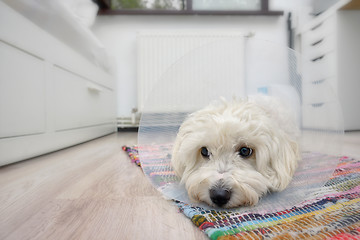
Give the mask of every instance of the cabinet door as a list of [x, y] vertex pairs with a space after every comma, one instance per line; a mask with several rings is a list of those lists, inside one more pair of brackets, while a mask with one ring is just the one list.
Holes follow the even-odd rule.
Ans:
[[55, 124], [55, 130], [59, 131], [87, 127], [104, 124], [112, 123], [114, 120], [112, 113], [114, 108], [114, 104], [113, 91], [87, 79], [77, 74], [58, 67], [54, 67], [53, 95], [55, 104], [54, 106]]
[[45, 130], [45, 69], [44, 61], [19, 49], [0, 41], [0, 138], [19, 136], [43, 133]]

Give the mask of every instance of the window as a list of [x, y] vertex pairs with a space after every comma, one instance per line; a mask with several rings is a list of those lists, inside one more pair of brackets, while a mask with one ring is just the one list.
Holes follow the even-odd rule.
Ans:
[[232, 10], [245, 11], [243, 10], [250, 11], [260, 11], [261, 9], [261, 1], [259, 0], [193, 0], [192, 3], [192, 9], [195, 10], [210, 10], [227, 11]]
[[177, 10], [181, 10], [185, 9], [185, 0], [111, 0], [111, 9], [114, 10]]
[[100, 8], [99, 14], [105, 15], [112, 14], [127, 14], [150, 15], [282, 15], [283, 11], [269, 11], [268, 6], [268, 0], [96, 0]]

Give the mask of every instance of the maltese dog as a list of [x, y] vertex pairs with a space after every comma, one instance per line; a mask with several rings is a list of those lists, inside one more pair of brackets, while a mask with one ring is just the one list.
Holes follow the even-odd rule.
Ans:
[[180, 128], [174, 144], [171, 162], [173, 169], [184, 185], [191, 200], [197, 202], [204, 202], [213, 207], [232, 208], [245, 205], [250, 206], [256, 205], [261, 197], [269, 192], [284, 190], [290, 182], [296, 169], [300, 156], [298, 142], [299, 131], [295, 119], [288, 109], [278, 100], [268, 96], [256, 96], [258, 97], [239, 100], [216, 102], [203, 109], [189, 115]]

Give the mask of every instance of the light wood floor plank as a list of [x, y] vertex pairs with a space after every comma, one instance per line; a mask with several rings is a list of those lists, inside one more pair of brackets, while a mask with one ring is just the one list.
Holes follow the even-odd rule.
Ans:
[[139, 167], [132, 163], [120, 147], [125, 144], [132, 145], [137, 143], [136, 133], [118, 133], [67, 149], [19, 163], [0, 168], [0, 239], [146, 239], [206, 239], [205, 235], [196, 228], [171, 202], [164, 199], [151, 185], [144, 175]]

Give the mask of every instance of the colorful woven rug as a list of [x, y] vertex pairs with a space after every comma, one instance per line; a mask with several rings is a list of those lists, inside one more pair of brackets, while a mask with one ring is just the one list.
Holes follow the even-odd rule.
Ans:
[[141, 163], [138, 156], [138, 147], [136, 146], [129, 147], [127, 146], [123, 146], [122, 148], [128, 155], [133, 163], [134, 163], [138, 166], [141, 167]]
[[[323, 187], [327, 191], [320, 191], [316, 198], [308, 200], [290, 208], [279, 212], [266, 213], [262, 214], [256, 213], [239, 213], [232, 211], [207, 210], [199, 207], [193, 207], [185, 203], [178, 201], [173, 201], [185, 215], [202, 231], [211, 239], [225, 240], [238, 239], [360, 239], [360, 161], [346, 157], [339, 158], [339, 163], [333, 175]], [[138, 160], [138, 153], [136, 147], [123, 147], [133, 161]]]

